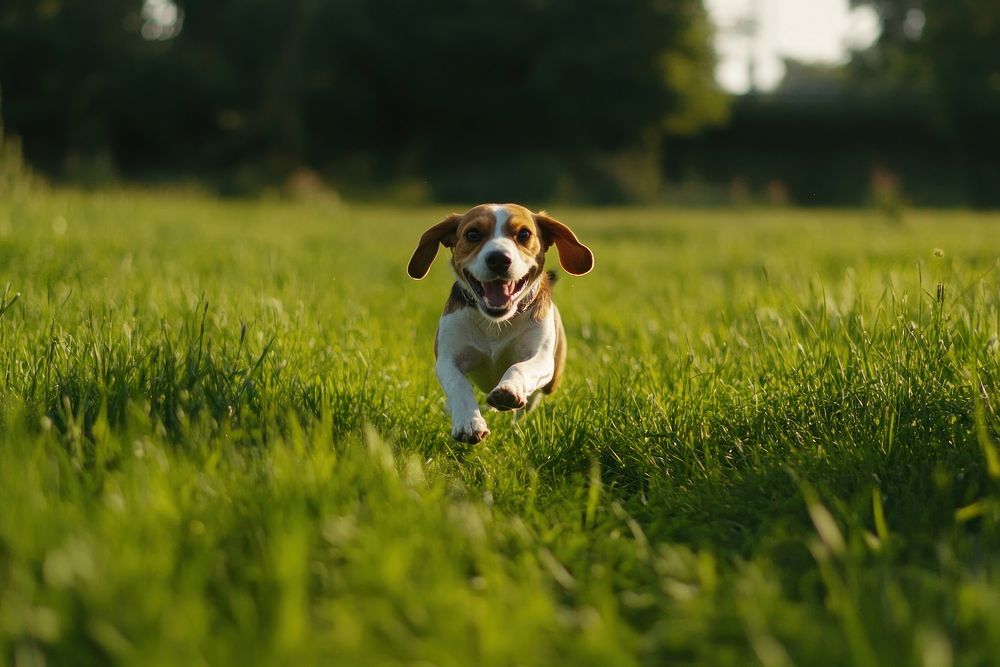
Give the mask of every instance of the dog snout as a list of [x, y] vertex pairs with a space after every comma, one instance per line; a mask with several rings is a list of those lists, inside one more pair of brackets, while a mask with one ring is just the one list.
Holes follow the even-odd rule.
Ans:
[[505, 253], [500, 251], [493, 251], [486, 255], [485, 262], [488, 268], [496, 274], [506, 274], [512, 262], [512, 258]]

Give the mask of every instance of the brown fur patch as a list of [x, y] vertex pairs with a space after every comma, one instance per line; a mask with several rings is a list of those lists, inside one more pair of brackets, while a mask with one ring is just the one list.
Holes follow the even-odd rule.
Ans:
[[455, 243], [455, 232], [462, 218], [459, 214], [451, 214], [443, 220], [430, 228], [422, 235], [408, 265], [408, 274], [415, 279], [422, 279], [427, 273], [438, 252], [439, 246], [452, 247]]
[[544, 238], [547, 247], [553, 243], [557, 246], [560, 264], [566, 272], [575, 275], [583, 275], [591, 271], [594, 265], [594, 259], [592, 251], [580, 241], [569, 227], [547, 215], [543, 211], [533, 217], [537, 226]]
[[554, 369], [552, 378], [549, 383], [541, 389], [546, 394], [551, 394], [556, 391], [563, 375], [565, 367], [567, 343], [564, 327], [561, 317], [556, 309], [555, 313], [556, 343], [554, 354]]
[[[548, 272], [542, 271], [538, 289], [531, 302], [525, 309], [525, 310], [534, 321], [539, 322], [545, 319], [548, 313], [552, 303], [552, 283]], [[539, 266], [539, 271], [543, 268]]]
[[442, 316], [450, 314], [466, 307], [474, 307], [469, 302], [458, 283], [454, 283], [451, 291], [445, 305]]
[[[492, 235], [496, 221], [490, 205], [482, 205], [472, 208], [461, 217], [456, 232], [456, 241], [452, 253], [452, 262], [459, 276], [464, 268], [474, 262], [481, 248]], [[471, 241], [466, 237], [471, 229], [480, 232], [480, 239], [476, 241]]]

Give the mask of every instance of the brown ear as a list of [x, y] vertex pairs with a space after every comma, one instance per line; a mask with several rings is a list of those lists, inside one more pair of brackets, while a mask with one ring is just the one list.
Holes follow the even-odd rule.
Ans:
[[553, 243], [557, 246], [561, 267], [572, 275], [583, 275], [591, 271], [594, 265], [594, 259], [592, 251], [586, 246], [581, 243], [571, 229], [565, 225], [541, 212], [534, 216], [536, 223], [540, 229], [547, 248]]
[[413, 278], [419, 280], [426, 275], [438, 251], [438, 243], [447, 247], [454, 247], [456, 240], [456, 230], [462, 216], [458, 214], [451, 214], [443, 220], [430, 228], [422, 235], [408, 265], [408, 274]]

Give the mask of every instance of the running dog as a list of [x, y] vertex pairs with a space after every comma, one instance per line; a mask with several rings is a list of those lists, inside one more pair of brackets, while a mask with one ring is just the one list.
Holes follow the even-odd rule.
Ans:
[[453, 214], [424, 232], [408, 264], [408, 274], [416, 280], [425, 277], [442, 244], [453, 252], [450, 265], [456, 279], [440, 320], [435, 338], [436, 374], [447, 397], [452, 423], [452, 437], [465, 443], [478, 443], [490, 434], [473, 391], [473, 383], [487, 394], [487, 404], [498, 410], [530, 410], [544, 394], [551, 394], [559, 383], [565, 366], [566, 338], [560, 314], [552, 300], [553, 273], [544, 271], [545, 252], [555, 244], [562, 268], [571, 275], [583, 275], [591, 271], [595, 262], [591, 250], [581, 243], [570, 228], [542, 212], [536, 213], [516, 204], [481, 204], [462, 214]]

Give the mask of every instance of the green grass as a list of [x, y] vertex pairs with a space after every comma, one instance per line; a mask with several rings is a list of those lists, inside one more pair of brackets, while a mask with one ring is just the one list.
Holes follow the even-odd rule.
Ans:
[[0, 288], [9, 281], [0, 319], [0, 664], [133, 665], [318, 664], [373, 665], [993, 665], [1000, 662], [1000, 477], [997, 440], [1000, 381], [1000, 216], [913, 212], [897, 225], [866, 212], [552, 209], [595, 250], [594, 273], [560, 281], [556, 294], [569, 336], [568, 374], [562, 389], [522, 422], [487, 413], [493, 436], [477, 447], [454, 444], [432, 366], [434, 328], [450, 282], [442, 262], [420, 283], [405, 278], [405, 264], [419, 234], [446, 210], [222, 202], [190, 195], [52, 192], [0, 200]]

